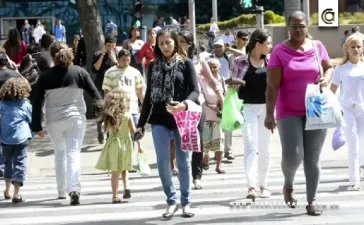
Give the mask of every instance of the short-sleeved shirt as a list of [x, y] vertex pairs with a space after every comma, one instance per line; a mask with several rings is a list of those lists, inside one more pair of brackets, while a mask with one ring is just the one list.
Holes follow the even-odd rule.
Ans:
[[354, 64], [348, 61], [344, 64], [336, 67], [334, 73], [332, 83], [335, 85], [340, 86], [340, 95], [339, 100], [342, 106], [346, 107], [350, 107], [354, 104], [360, 107], [364, 111], [364, 62], [360, 62], [356, 64]]
[[144, 80], [140, 72], [136, 69], [130, 66], [124, 69], [121, 69], [115, 66], [106, 71], [102, 87], [103, 90], [107, 91], [111, 91], [112, 89], [119, 88], [127, 93], [129, 97], [130, 101], [130, 105], [129, 112], [132, 114], [138, 114], [139, 112], [138, 99], [137, 90], [145, 87]]
[[[268, 68], [282, 68], [282, 79], [278, 94], [276, 106], [276, 115], [277, 119], [280, 119], [288, 117], [292, 117], [305, 116], [305, 94], [307, 85], [315, 83], [319, 76], [319, 66], [316, 59], [314, 48], [304, 51], [298, 51], [291, 48], [284, 43], [280, 43], [274, 47], [268, 63]], [[329, 60], [328, 52], [320, 41], [314, 41], [317, 46], [321, 63]]]
[[53, 29], [53, 31], [56, 41], [66, 41], [65, 37], [66, 29], [64, 25], [55, 25]]

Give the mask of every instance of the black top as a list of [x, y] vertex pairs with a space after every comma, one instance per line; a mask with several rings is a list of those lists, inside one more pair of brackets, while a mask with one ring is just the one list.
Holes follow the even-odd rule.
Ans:
[[[151, 101], [151, 81], [152, 73], [154, 62], [152, 62], [148, 68], [147, 79], [147, 87], [139, 121], [137, 128], [144, 128], [145, 124], [148, 122], [152, 124], [162, 125], [170, 129], [177, 129], [177, 127], [173, 115], [167, 112], [165, 103], [153, 104], [153, 108]], [[186, 100], [190, 100], [194, 102], [197, 102], [199, 95], [199, 89], [197, 79], [196, 71], [194, 66], [191, 60], [185, 57], [184, 62], [184, 66], [180, 67], [180, 71], [175, 74], [174, 91], [174, 95], [173, 100], [181, 102]], [[151, 118], [148, 119], [149, 113]]]
[[0, 89], [4, 83], [9, 79], [13, 77], [22, 77], [19, 73], [14, 70], [6, 69], [0, 69]]
[[[102, 90], [102, 86], [104, 78], [105, 72], [112, 67], [117, 64], [112, 61], [109, 55], [109, 54], [106, 53], [103, 59], [101, 66], [98, 71], [95, 69], [94, 64], [98, 61], [101, 56], [102, 52], [101, 51], [94, 53], [94, 58], [92, 66], [92, 72], [96, 74], [95, 83], [95, 85], [98, 90]], [[117, 53], [115, 49], [115, 54], [117, 57]]]
[[267, 86], [266, 81], [267, 70], [266, 66], [261, 68], [255, 68], [255, 67], [251, 65], [250, 60], [249, 61], [249, 67], [245, 75], [243, 80], [247, 81], [245, 87], [240, 88], [238, 95], [239, 98], [244, 100], [244, 103], [251, 104], [264, 104], [266, 103], [265, 94]]

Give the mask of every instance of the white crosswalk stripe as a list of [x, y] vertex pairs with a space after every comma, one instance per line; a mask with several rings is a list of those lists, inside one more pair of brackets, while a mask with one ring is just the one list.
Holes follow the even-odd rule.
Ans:
[[[296, 209], [290, 209], [284, 205], [282, 193], [283, 177], [279, 165], [273, 165], [269, 174], [269, 189], [272, 193], [272, 197], [268, 199], [257, 198], [255, 206], [243, 206], [248, 202], [245, 198], [247, 191], [246, 180], [241, 157], [237, 157], [233, 164], [223, 164], [227, 174], [216, 174], [211, 163], [209, 171], [204, 171], [204, 175], [202, 180], [203, 190], [193, 190], [192, 199], [195, 217], [190, 219], [180, 218], [181, 210], [178, 211], [173, 219], [168, 223], [160, 218], [166, 207], [165, 198], [156, 169], [152, 169], [153, 173], [150, 177], [141, 177], [135, 173], [130, 175], [130, 184], [132, 198], [121, 204], [111, 204], [111, 196], [110, 178], [104, 173], [89, 175], [82, 175], [82, 187], [81, 206], [69, 206], [69, 200], [57, 200], [56, 182], [54, 177], [32, 177], [27, 180], [21, 192], [26, 199], [25, 203], [14, 205], [10, 201], [0, 200], [0, 225], [10, 225], [37, 224], [41, 225], [70, 224], [155, 224], [234, 224], [250, 223], [265, 224], [359, 224], [364, 221], [364, 217], [361, 212], [364, 208], [364, 198], [361, 192], [348, 191], [348, 176], [346, 168], [327, 168], [323, 166], [318, 196], [318, 203], [325, 207], [323, 216], [317, 217], [311, 217], [304, 215], [305, 211], [305, 180], [302, 168], [297, 171], [295, 184], [296, 197], [300, 203]], [[4, 182], [0, 182], [0, 190], [4, 190]], [[178, 190], [178, 179], [174, 177], [175, 184]]]

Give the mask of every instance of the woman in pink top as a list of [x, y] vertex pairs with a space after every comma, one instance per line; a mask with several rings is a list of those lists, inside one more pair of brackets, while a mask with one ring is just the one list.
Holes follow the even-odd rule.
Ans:
[[4, 44], [3, 48], [7, 51], [6, 52], [10, 59], [14, 62], [15, 62], [19, 67], [23, 59], [23, 57], [27, 55], [27, 47], [24, 41], [21, 40], [21, 37], [19, 31], [15, 28], [9, 30], [8, 39]]
[[[294, 197], [293, 183], [296, 172], [302, 161], [304, 164], [304, 170], [306, 177], [306, 195], [308, 204], [306, 208], [308, 215], [321, 215], [322, 212], [318, 209], [315, 203], [320, 174], [320, 156], [326, 135], [327, 129], [305, 131], [305, 95], [307, 84], [320, 83], [321, 86], [327, 86], [330, 82], [333, 70], [329, 60], [328, 52], [320, 41], [313, 41], [307, 38], [308, 34], [307, 21], [306, 15], [300, 11], [295, 11], [288, 19], [290, 39], [276, 45], [272, 52], [268, 65], [267, 78], [267, 88], [266, 97], [267, 113], [265, 121], [265, 126], [273, 132], [276, 125], [274, 110], [276, 107], [276, 114], [277, 124], [282, 146], [282, 160], [281, 165], [285, 180], [283, 189], [284, 199], [288, 206], [292, 208], [296, 206], [297, 201]], [[319, 59], [322, 65], [318, 65], [315, 55], [314, 45], [317, 45]], [[322, 66], [324, 73], [324, 77], [319, 79], [319, 66]]]

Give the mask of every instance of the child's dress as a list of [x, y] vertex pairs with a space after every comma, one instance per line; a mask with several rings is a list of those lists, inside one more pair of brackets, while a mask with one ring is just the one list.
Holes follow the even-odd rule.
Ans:
[[121, 129], [116, 133], [112, 130], [109, 130], [109, 136], [103, 148], [96, 166], [96, 168], [101, 170], [120, 171], [120, 172], [132, 170], [132, 155], [133, 145], [130, 132], [129, 125], [130, 115], [126, 114], [123, 119]]

